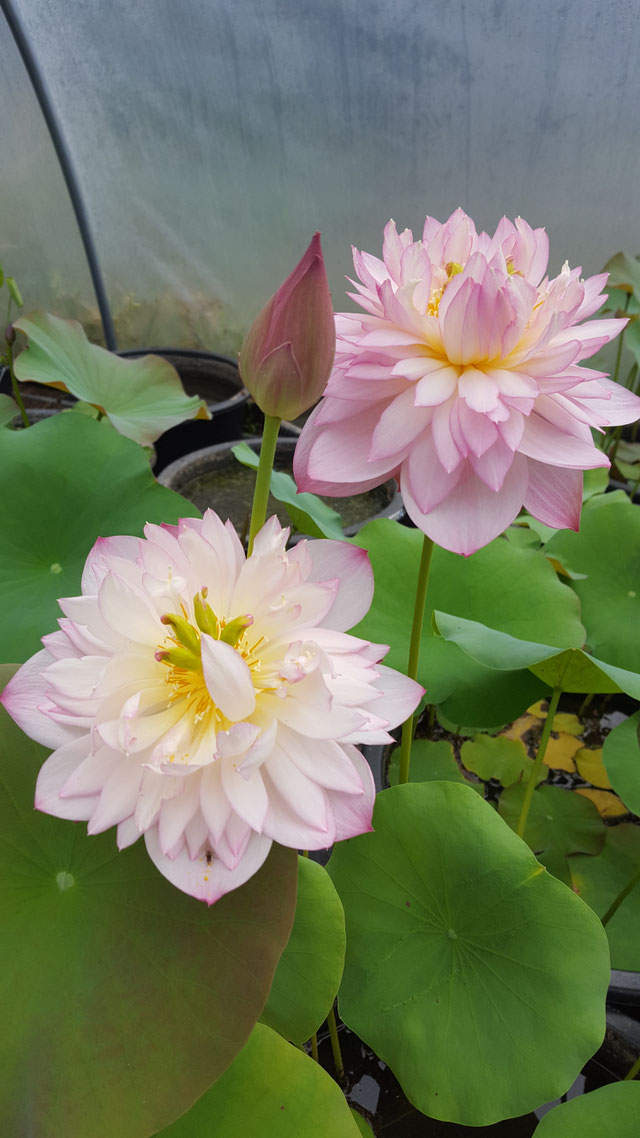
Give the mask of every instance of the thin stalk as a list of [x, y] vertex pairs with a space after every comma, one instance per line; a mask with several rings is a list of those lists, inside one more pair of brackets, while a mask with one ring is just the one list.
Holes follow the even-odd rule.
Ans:
[[606, 926], [626, 898], [640, 881], [640, 866], [630, 880], [617, 896], [609, 907], [602, 919], [602, 925]]
[[312, 1057], [318, 1064], [319, 1062], [318, 1041], [317, 1037], [317, 1033], [314, 1033], [311, 1038], [311, 1051]]
[[594, 697], [594, 693], [588, 693], [585, 697], [579, 709], [578, 714], [578, 718], [582, 718], [590, 706]]
[[20, 412], [24, 427], [27, 428], [31, 425], [28, 417], [20, 391], [18, 382], [14, 372], [13, 351], [13, 345], [7, 338], [7, 356], [14, 398], [18, 406]]
[[[607, 448], [607, 453], [612, 466], [614, 465], [618, 447], [622, 432], [622, 426], [619, 426], [613, 433], [611, 446]], [[612, 378], [614, 382], [618, 381], [620, 367], [626, 326], [620, 334], [618, 341], [615, 366]], [[625, 315], [628, 309], [631, 297], [631, 293], [627, 293], [624, 309]]]
[[[422, 552], [417, 583], [407, 671], [407, 676], [415, 681], [417, 677], [429, 575], [434, 544], [432, 540], [425, 534], [423, 538]], [[414, 717], [412, 716], [403, 723], [401, 741], [399, 779], [400, 784], [408, 782], [409, 777], [411, 749], [414, 727]]]
[[523, 839], [534, 790], [537, 784], [539, 773], [543, 762], [562, 690], [561, 688], [555, 688], [550, 699], [547, 715], [544, 723], [536, 757], [527, 785], [516, 832]]
[[344, 1066], [342, 1058], [334, 1009], [333, 1006], [327, 1018], [327, 1022], [329, 1029], [330, 1039], [334, 1063], [338, 1079], [342, 1079], [344, 1075]]
[[638, 1057], [634, 1064], [624, 1077], [624, 1081], [633, 1080], [636, 1076], [640, 1070], [640, 1057]]
[[263, 434], [260, 451], [259, 462], [256, 478], [248, 543], [248, 555], [251, 555], [256, 535], [262, 527], [266, 519], [271, 476], [281, 419], [275, 416], [265, 416]]

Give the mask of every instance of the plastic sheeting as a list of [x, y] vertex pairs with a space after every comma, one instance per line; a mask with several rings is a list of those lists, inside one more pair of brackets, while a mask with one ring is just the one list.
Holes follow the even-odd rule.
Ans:
[[[554, 271], [567, 259], [593, 273], [620, 247], [640, 251], [638, 192], [640, 161], [635, 120], [639, 80], [640, 23], [637, 3], [618, 0], [604, 10], [599, 0], [368, 0], [109, 0], [15, 0], [61, 118], [84, 192], [122, 346], [173, 343], [233, 351], [255, 313], [302, 253], [315, 228], [320, 228], [336, 307], [353, 307], [343, 296], [352, 243], [377, 253], [388, 216], [419, 234], [426, 211], [443, 218], [461, 204], [483, 228], [493, 228], [503, 213], [549, 229]], [[78, 263], [76, 234], [70, 232], [69, 211], [24, 78], [2, 60], [3, 134], [4, 211], [16, 275], [43, 282], [37, 297], [53, 292], [59, 275], [61, 294], [86, 297], [86, 271]], [[16, 222], [27, 211], [26, 229]]]

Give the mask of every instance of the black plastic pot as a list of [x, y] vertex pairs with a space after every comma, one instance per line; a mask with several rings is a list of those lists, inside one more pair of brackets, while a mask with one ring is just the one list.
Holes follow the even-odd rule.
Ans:
[[242, 434], [245, 410], [250, 395], [243, 385], [236, 361], [230, 357], [199, 350], [166, 348], [149, 348], [122, 351], [118, 353], [124, 359], [136, 359], [151, 354], [160, 356], [176, 368], [187, 395], [197, 395], [205, 401], [211, 415], [211, 420], [190, 420], [166, 431], [156, 442], [157, 459], [154, 467], [157, 473], [180, 457], [203, 448], [238, 438]]
[[[225, 519], [229, 517], [241, 535], [248, 527], [255, 475], [250, 469], [240, 465], [230, 451], [237, 441], [245, 441], [255, 451], [259, 451], [260, 439], [247, 438], [203, 449], [173, 462], [160, 473], [157, 481], [181, 494], [201, 510], [212, 507]], [[345, 522], [344, 528], [347, 536], [352, 536], [367, 522], [375, 518], [385, 517], [397, 520], [403, 513], [402, 501], [394, 481], [389, 481], [374, 490], [348, 498], [328, 501], [339, 510]], [[294, 452], [297, 439], [280, 437], [276, 448], [275, 469], [291, 472]], [[283, 524], [289, 524], [286, 511], [282, 505], [269, 498], [268, 514], [277, 513]], [[289, 425], [288, 430], [290, 434], [297, 429]]]

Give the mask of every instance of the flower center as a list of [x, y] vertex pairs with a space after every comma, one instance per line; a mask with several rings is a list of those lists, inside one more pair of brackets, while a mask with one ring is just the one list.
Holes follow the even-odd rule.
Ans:
[[219, 720], [224, 718], [212, 699], [204, 679], [201, 650], [201, 635], [205, 634], [231, 645], [245, 660], [253, 674], [260, 671], [261, 662], [257, 652], [263, 642], [263, 638], [250, 645], [245, 631], [254, 623], [251, 614], [244, 614], [228, 621], [217, 617], [206, 600], [208, 590], [204, 586], [193, 600], [195, 625], [189, 620], [186, 608], [182, 606], [182, 614], [168, 613], [161, 616], [161, 622], [171, 630], [163, 645], [159, 645], [155, 653], [155, 659], [167, 667], [166, 682], [171, 689], [170, 701], [186, 700], [185, 712], [193, 714], [195, 722], [201, 722], [208, 714]]
[[440, 302], [448, 285], [453, 277], [463, 271], [464, 266], [457, 262], [449, 262], [443, 267], [447, 275], [447, 280], [438, 288], [432, 290], [426, 310], [426, 315], [437, 317], [439, 309]]

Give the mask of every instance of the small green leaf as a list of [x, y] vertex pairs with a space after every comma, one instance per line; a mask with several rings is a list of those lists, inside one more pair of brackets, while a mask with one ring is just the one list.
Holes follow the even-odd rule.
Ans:
[[338, 1084], [315, 1061], [288, 1043], [266, 1025], [258, 1024], [241, 1052], [223, 1075], [190, 1110], [173, 1124], [159, 1133], [155, 1138], [330, 1138], [357, 1138], [360, 1133]]
[[24, 303], [20, 290], [16, 281], [12, 276], [6, 277], [6, 283], [12, 298], [18, 307], [20, 308], [24, 307]]
[[640, 814], [640, 745], [638, 735], [640, 727], [640, 710], [614, 728], [606, 737], [603, 749], [603, 762], [612, 787], [629, 809], [636, 814]]
[[[456, 762], [451, 744], [443, 740], [436, 741], [420, 739], [413, 741], [411, 751], [410, 782], [449, 781], [464, 783], [481, 794], [485, 791], [483, 785], [466, 779]], [[392, 753], [389, 769], [389, 782], [391, 786], [398, 785], [400, 749], [396, 748]]]
[[298, 857], [298, 890], [295, 918], [290, 938], [278, 965], [268, 1000], [260, 1020], [292, 1042], [301, 1045], [320, 1027], [329, 1013], [338, 990], [344, 966], [345, 940], [344, 914], [341, 902], [329, 875], [323, 867], [305, 857]]
[[640, 1083], [636, 1081], [619, 1081], [602, 1087], [559, 1104], [543, 1116], [535, 1132], [535, 1138], [637, 1138], [640, 1113]]
[[[567, 857], [577, 853], [597, 854], [602, 850], [607, 832], [593, 802], [567, 789], [549, 786], [540, 786], [534, 791], [525, 833], [526, 842], [541, 862], [555, 877], [571, 886], [572, 879]], [[504, 790], [500, 797], [499, 813], [514, 831], [519, 819], [526, 786], [517, 783]]]
[[14, 322], [15, 326], [28, 337], [29, 345], [17, 358], [14, 370], [17, 378], [41, 383], [62, 385], [80, 400], [93, 404], [103, 409], [116, 429], [123, 435], [143, 445], [150, 445], [166, 430], [189, 419], [211, 416], [205, 405], [197, 396], [187, 397], [177, 372], [167, 361], [153, 355], [130, 360], [124, 359], [89, 342], [79, 322], [60, 319], [45, 312], [35, 312]]
[[8, 395], [0, 393], [0, 428], [8, 428], [15, 418], [20, 415], [18, 405], [12, 397]]
[[583, 471], [583, 502], [585, 502], [595, 495], [605, 493], [609, 480], [609, 472], [607, 468], [600, 467]]
[[[599, 916], [603, 916], [621, 891], [630, 881], [640, 865], [640, 827], [630, 823], [622, 823], [605, 829], [605, 843], [602, 852], [596, 857], [577, 856], [571, 859], [570, 865], [574, 888]], [[612, 967], [619, 970], [640, 971], [640, 885], [637, 885], [625, 899], [607, 924], [606, 931], [610, 946]]]
[[609, 259], [603, 269], [610, 274], [607, 283], [607, 289], [615, 288], [636, 294], [640, 300], [640, 261], [635, 257], [629, 256], [623, 252], [619, 252]]
[[[461, 749], [461, 758], [465, 767], [475, 773], [483, 780], [496, 779], [505, 787], [528, 778], [534, 764], [527, 752], [522, 740], [509, 739], [502, 736], [490, 736], [481, 734], [465, 742]], [[541, 773], [540, 778], [544, 778], [546, 773]]]
[[607, 939], [598, 919], [580, 899], [543, 869], [525, 844], [506, 825], [491, 806], [465, 786], [446, 781], [396, 786], [377, 795], [372, 832], [337, 845], [328, 866], [344, 905], [347, 925], [347, 955], [339, 1002], [341, 1018], [389, 1065], [413, 1104], [430, 1117], [479, 1127], [526, 1112], [564, 1093], [602, 1041], [605, 1027], [605, 998], [610, 976]]
[[[271, 475], [270, 492], [275, 499], [285, 505], [294, 529], [311, 537], [345, 540], [341, 524], [340, 515], [317, 496], [308, 492], [298, 493], [294, 478], [287, 473], [273, 470]], [[243, 441], [232, 448], [234, 456], [241, 464], [254, 469], [258, 468], [259, 456]]]
[[355, 1122], [359, 1132], [365, 1138], [375, 1138], [373, 1131], [366, 1120], [359, 1112], [352, 1108], [351, 1109], [351, 1114]]

